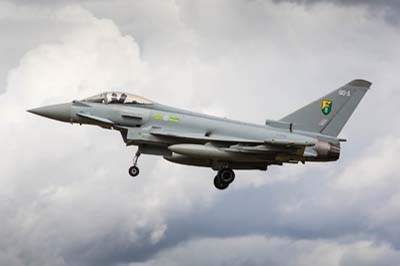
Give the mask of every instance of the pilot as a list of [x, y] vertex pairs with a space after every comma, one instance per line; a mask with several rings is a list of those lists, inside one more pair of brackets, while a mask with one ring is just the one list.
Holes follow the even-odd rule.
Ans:
[[117, 103], [118, 101], [117, 97], [118, 97], [117, 93], [113, 92], [111, 95], [111, 99], [110, 103]]
[[119, 101], [119, 103], [123, 104], [125, 101], [127, 97], [128, 96], [124, 93], [123, 93], [120, 98]]

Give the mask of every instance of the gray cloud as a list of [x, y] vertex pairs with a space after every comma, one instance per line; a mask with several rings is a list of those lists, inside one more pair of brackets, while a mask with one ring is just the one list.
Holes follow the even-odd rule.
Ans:
[[400, 2], [395, 0], [373, 1], [375, 0], [272, 0], [276, 3], [295, 3], [301, 5], [311, 6], [317, 4], [330, 4], [342, 6], [347, 7], [364, 7], [368, 9], [372, 15], [377, 15], [383, 17], [388, 24], [393, 24], [397, 25], [399, 22], [398, 16], [400, 12]]
[[[391, 119], [398, 109], [392, 102], [399, 97], [397, 72], [400, 55], [396, 45], [400, 39], [399, 30], [387, 25], [381, 16], [371, 17], [366, 9], [349, 10], [338, 6], [316, 5], [311, 10], [298, 6], [277, 5], [267, 1], [172, 1], [89, 1], [77, 4], [38, 5], [4, 1], [0, 9], [1, 33], [10, 37], [0, 46], [11, 47], [0, 66], [7, 90], [0, 98], [0, 111], [5, 114], [0, 127], [2, 134], [1, 144], [5, 157], [0, 162], [0, 216], [4, 217], [0, 231], [0, 265], [76, 265], [183, 264], [196, 253], [210, 264], [227, 263], [209, 255], [208, 242], [213, 250], [234, 250], [226, 261], [246, 265], [264, 265], [267, 261], [280, 265], [294, 265], [288, 254], [296, 253], [299, 259], [310, 250], [316, 252], [310, 260], [337, 254], [331, 265], [368, 265], [380, 260], [389, 265], [397, 264], [400, 243], [397, 174], [399, 170], [395, 159], [399, 151], [400, 126]], [[142, 177], [131, 181], [125, 173], [135, 149], [123, 147], [119, 134], [88, 127], [75, 127], [30, 116], [25, 110], [34, 106], [85, 97], [113, 87], [122, 88], [168, 104], [259, 123], [266, 118], [277, 118], [356, 77], [368, 78], [375, 83], [342, 135], [350, 140], [344, 145], [341, 162], [331, 164], [272, 168], [266, 173], [240, 171], [231, 190], [220, 193], [212, 187], [213, 171], [174, 165], [153, 157], [141, 157]], [[255, 243], [260, 243], [263, 251], [250, 251], [256, 248]], [[270, 261], [263, 253], [271, 255]]]
[[161, 252], [152, 259], [144, 263], [133, 263], [128, 265], [133, 266], [148, 265], [152, 266], [159, 265], [206, 265], [210, 264], [217, 265], [275, 265], [280, 266], [299, 265], [304, 266], [312, 264], [331, 266], [337, 266], [358, 265], [362, 266], [375, 265], [396, 266], [398, 263], [400, 253], [386, 245], [375, 245], [367, 241], [362, 241], [351, 243], [338, 243], [329, 241], [317, 240], [307, 240], [295, 241], [283, 238], [277, 238], [254, 236], [245, 236], [247, 237], [224, 238], [207, 238], [198, 240], [188, 241], [170, 250]]
[[349, 6], [356, 5], [363, 5], [373, 7], [393, 8], [398, 9], [400, 8], [400, 4], [398, 1], [394, 0], [375, 1], [373, 0], [274, 0], [274, 2], [287, 2], [303, 4], [329, 3]]

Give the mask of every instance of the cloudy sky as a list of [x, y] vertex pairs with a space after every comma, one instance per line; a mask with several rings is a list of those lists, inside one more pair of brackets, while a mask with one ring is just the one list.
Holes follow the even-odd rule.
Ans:
[[[86, 1], [16, 0], [0, 2], [0, 122], [2, 156], [0, 162], [0, 265], [62, 266], [66, 265], [127, 266], [150, 265], [255, 265], [400, 266], [400, 169], [400, 126], [398, 122], [400, 47], [399, 1], [259, 0], [179, 0]], [[142, 156], [140, 160], [141, 176], [133, 180], [126, 174], [136, 148], [125, 147], [118, 133], [93, 127], [64, 124], [34, 116], [24, 110], [47, 104], [70, 101], [115, 88], [142, 95], [161, 103], [255, 123], [263, 123], [266, 118], [276, 119], [355, 78], [364, 78], [373, 82], [373, 86], [341, 134], [348, 141], [343, 147], [340, 161], [333, 163], [271, 167], [268, 172], [248, 171], [238, 172], [236, 181], [225, 191], [217, 191], [212, 184], [214, 174], [211, 170], [171, 164], [158, 157]]]

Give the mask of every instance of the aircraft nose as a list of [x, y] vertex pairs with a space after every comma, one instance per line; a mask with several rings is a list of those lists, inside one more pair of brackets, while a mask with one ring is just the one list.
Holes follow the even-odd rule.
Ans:
[[63, 104], [51, 105], [28, 110], [28, 112], [41, 116], [48, 118], [57, 120], [65, 122], [70, 122], [71, 116], [71, 108], [72, 104], [70, 103], [65, 103]]

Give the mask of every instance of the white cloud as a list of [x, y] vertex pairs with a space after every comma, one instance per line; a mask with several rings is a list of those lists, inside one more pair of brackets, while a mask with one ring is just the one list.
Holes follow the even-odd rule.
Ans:
[[[60, 34], [59, 42], [45, 43], [27, 53], [20, 61], [19, 66], [11, 71], [8, 77], [6, 93], [0, 97], [1, 112], [8, 114], [1, 120], [3, 133], [0, 142], [3, 154], [7, 154], [0, 163], [2, 171], [0, 194], [3, 203], [0, 207], [0, 212], [5, 215], [1, 232], [2, 245], [10, 247], [11, 251], [0, 258], [6, 262], [11, 253], [18, 257], [22, 264], [41, 265], [61, 265], [93, 260], [93, 256], [104, 256], [101, 246], [94, 250], [92, 246], [112, 235], [112, 241], [103, 245], [127, 248], [140, 242], [144, 245], [155, 245], [161, 240], [168, 226], [164, 223], [172, 204], [177, 213], [191, 207], [191, 202], [203, 197], [205, 190], [197, 190], [198, 179], [189, 180], [184, 178], [168, 179], [163, 177], [174, 170], [165, 167], [165, 163], [144, 158], [140, 162], [147, 170], [141, 178], [134, 181], [129, 178], [126, 170], [133, 152], [123, 147], [119, 134], [110, 134], [95, 128], [73, 126], [39, 118], [27, 113], [26, 109], [52, 103], [71, 101], [117, 87], [136, 93], [144, 92], [150, 74], [148, 64], [142, 59], [138, 45], [131, 36], [123, 35], [111, 20], [97, 19], [87, 11], [77, 6], [58, 8], [47, 17], [40, 17], [48, 21], [61, 21], [74, 24]], [[175, 168], [175, 175], [183, 176], [182, 170]]]
[[336, 186], [341, 189], [358, 190], [362, 193], [366, 189], [378, 189], [383, 186], [392, 186], [392, 184], [397, 182], [400, 177], [396, 174], [400, 171], [400, 166], [396, 155], [400, 153], [400, 138], [396, 137], [391, 137], [389, 136], [384, 139], [380, 139], [366, 149], [364, 153], [347, 164], [348, 165], [344, 172], [340, 174], [336, 181]]

